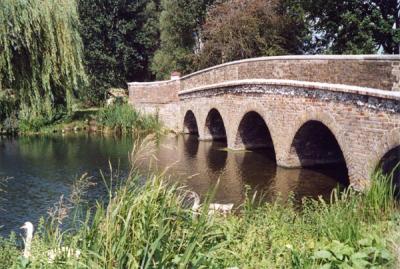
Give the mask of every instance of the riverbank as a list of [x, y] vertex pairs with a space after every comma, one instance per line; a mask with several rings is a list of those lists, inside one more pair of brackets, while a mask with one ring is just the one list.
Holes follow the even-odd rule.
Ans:
[[[53, 210], [50, 218], [39, 225], [32, 243], [32, 258], [28, 261], [21, 260], [21, 251], [13, 235], [8, 240], [2, 239], [0, 245], [0, 268], [165, 268], [319, 268], [323, 266], [327, 268], [395, 268], [396, 250], [399, 237], [398, 228], [400, 218], [388, 179], [380, 174], [374, 175], [372, 187], [366, 193], [357, 193], [351, 190], [340, 193], [334, 191], [330, 203], [320, 200], [303, 199], [301, 210], [291, 199], [287, 201], [278, 200], [268, 203], [261, 203], [248, 196], [244, 203], [236, 209], [236, 213], [224, 217], [219, 215], [207, 216], [207, 211], [203, 210], [199, 216], [194, 217], [190, 204], [183, 188], [177, 185], [166, 184], [169, 180], [164, 174], [146, 174], [146, 184], [142, 185], [144, 175], [133, 169], [125, 181], [114, 182], [113, 187], [108, 188], [108, 199], [97, 203], [91, 210], [83, 212], [82, 201], [88, 183], [84, 177], [77, 181], [71, 196]], [[80, 250], [79, 258], [60, 256], [50, 264], [48, 260], [47, 250], [67, 247]], [[144, 151], [148, 157], [147, 147], [141, 148], [136, 145], [132, 159], [133, 168], [140, 162]], [[61, 232], [59, 223], [72, 222], [71, 229]], [[207, 202], [212, 200], [214, 193], [211, 192], [203, 201], [203, 208], [207, 208]]]
[[52, 124], [44, 126], [36, 130], [27, 130], [19, 133], [19, 135], [39, 135], [55, 133], [62, 133], [86, 131], [88, 132], [111, 133], [128, 133], [132, 132], [140, 135], [144, 135], [152, 133], [159, 134], [166, 132], [156, 116], [142, 114], [128, 104], [119, 104], [99, 108], [95, 107], [91, 108], [75, 110], [70, 117], [57, 121]]

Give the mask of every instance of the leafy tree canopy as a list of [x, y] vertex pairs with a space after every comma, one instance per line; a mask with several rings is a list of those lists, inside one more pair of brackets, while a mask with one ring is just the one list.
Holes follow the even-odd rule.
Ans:
[[309, 23], [310, 29], [314, 34], [312, 41], [310, 43], [310, 51], [314, 53], [336, 53], [340, 54], [347, 53], [351, 54], [374, 53], [380, 50], [390, 54], [394, 53], [398, 54], [400, 37], [399, 4], [397, 0], [366, 0], [362, 1], [356, 0], [339, 1], [335, 0], [300, 0], [301, 4], [308, 16], [307, 18]]
[[288, 54], [297, 54], [301, 52], [302, 46], [302, 35], [304, 35], [304, 24], [302, 20], [302, 14], [298, 13], [294, 17], [295, 5], [287, 5], [287, 2], [276, 0], [230, 0], [214, 5], [208, 12], [202, 33], [204, 45], [201, 52], [197, 57], [199, 68], [210, 66], [229, 61], [260, 56], [266, 56]]
[[159, 34], [158, 28], [159, 6], [159, 1], [155, 0], [150, 1], [144, 0], [79, 0], [79, 10], [81, 21], [81, 32], [85, 48], [85, 59], [88, 72], [90, 79], [90, 86], [86, 92], [85, 99], [92, 103], [97, 103], [104, 98], [105, 90], [111, 87], [125, 87], [127, 81], [144, 81], [152, 78], [148, 67], [150, 59], [158, 46]]
[[73, 96], [77, 94], [80, 87], [85, 81], [85, 75], [82, 60], [82, 44], [78, 29], [79, 22], [76, 7], [76, 2], [72, 0], [0, 0], [0, 90], [11, 89], [18, 98], [20, 107], [19, 118], [28, 123], [35, 120], [43, 123], [53, 120], [57, 111], [71, 108]]
[[177, 70], [185, 73], [193, 71], [193, 53], [199, 50], [201, 43], [200, 31], [208, 6], [213, 2], [210, 0], [201, 0], [197, 1], [187, 0], [161, 0], [160, 31], [160, 49], [156, 51], [152, 62], [151, 69], [158, 79], [168, 78], [171, 72]]

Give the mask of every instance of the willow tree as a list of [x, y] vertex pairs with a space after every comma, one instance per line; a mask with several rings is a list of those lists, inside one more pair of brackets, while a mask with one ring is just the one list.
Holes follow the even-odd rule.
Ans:
[[86, 80], [82, 60], [82, 44], [78, 29], [79, 23], [76, 0], [0, 0], [0, 90], [11, 89], [19, 99], [19, 119], [26, 122], [40, 122], [44, 124], [54, 119], [57, 112], [62, 111], [70, 111], [73, 98]]

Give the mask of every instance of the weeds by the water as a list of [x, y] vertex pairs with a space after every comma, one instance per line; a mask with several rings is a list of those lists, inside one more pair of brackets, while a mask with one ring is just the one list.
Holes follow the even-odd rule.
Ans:
[[105, 107], [99, 110], [97, 118], [99, 124], [113, 129], [118, 129], [122, 131], [132, 130], [135, 132], [143, 132], [143, 130], [148, 133], [159, 133], [161, 129], [161, 125], [156, 116], [142, 114], [136, 110], [129, 104], [121, 104], [119, 105], [114, 105]]
[[123, 133], [132, 132], [139, 135], [143, 135], [152, 133], [156, 134], [160, 134], [162, 130], [162, 125], [156, 116], [141, 113], [130, 105], [128, 104], [114, 104], [114, 105], [98, 108], [76, 110], [71, 116], [63, 115], [49, 122], [45, 122], [39, 119], [28, 123], [20, 122], [18, 131], [22, 134], [49, 134], [57, 132], [66, 132], [75, 131], [97, 129], [95, 130], [112, 131]]
[[[143, 176], [134, 168], [128, 178], [115, 188], [110, 187], [108, 201], [98, 201], [94, 207], [87, 211], [83, 220], [76, 219], [72, 229], [55, 233], [49, 233], [57, 224], [52, 217], [53, 224], [49, 227], [47, 222], [42, 222], [33, 240], [32, 257], [27, 265], [22, 263], [14, 238], [0, 240], [0, 268], [84, 268], [225, 268], [229, 267], [248, 268], [327, 268], [387, 268], [395, 265], [397, 246], [393, 243], [400, 220], [397, 209], [390, 178], [378, 173], [374, 177], [371, 187], [364, 193], [358, 193], [350, 189], [342, 192], [334, 191], [330, 201], [304, 199], [302, 211], [292, 203], [275, 202], [255, 205], [249, 197], [239, 213], [225, 217], [219, 216], [209, 216], [204, 211], [197, 218], [193, 218], [193, 212], [185, 206], [185, 191], [181, 186], [166, 184], [165, 175], [149, 174], [143, 186]], [[46, 254], [49, 249], [61, 249], [61, 246], [79, 250], [81, 254], [78, 258], [62, 254], [50, 263]], [[141, 155], [142, 150], [137, 146], [135, 156]], [[138, 165], [140, 159], [133, 158]]]

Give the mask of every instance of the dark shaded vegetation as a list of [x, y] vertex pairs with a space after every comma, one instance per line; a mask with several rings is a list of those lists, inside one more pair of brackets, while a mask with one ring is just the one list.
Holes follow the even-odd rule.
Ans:
[[267, 1], [263, 0], [236, 0], [234, 1], [226, 1], [212, 6], [209, 10], [201, 32], [204, 44], [202, 48], [195, 58], [196, 69], [199, 69], [235, 60], [263, 56], [268, 56], [294, 54], [302, 54], [303, 35], [305, 34], [305, 25], [301, 16], [295, 16], [293, 7], [279, 0], [271, 0]]
[[106, 97], [106, 91], [111, 87], [126, 88], [126, 82], [133, 81], [144, 81], [152, 79], [153, 77], [149, 70], [150, 61], [159, 43], [158, 19], [160, 11], [160, 5], [159, 1], [131, 0], [127, 1], [123, 0], [111, 1], [102, 0], [98, 1], [89, 0], [79, 0], [78, 5], [79, 15], [81, 20], [80, 31], [85, 49], [84, 52], [84, 59], [90, 83], [81, 96], [82, 100], [89, 105], [98, 105], [102, 103]]

